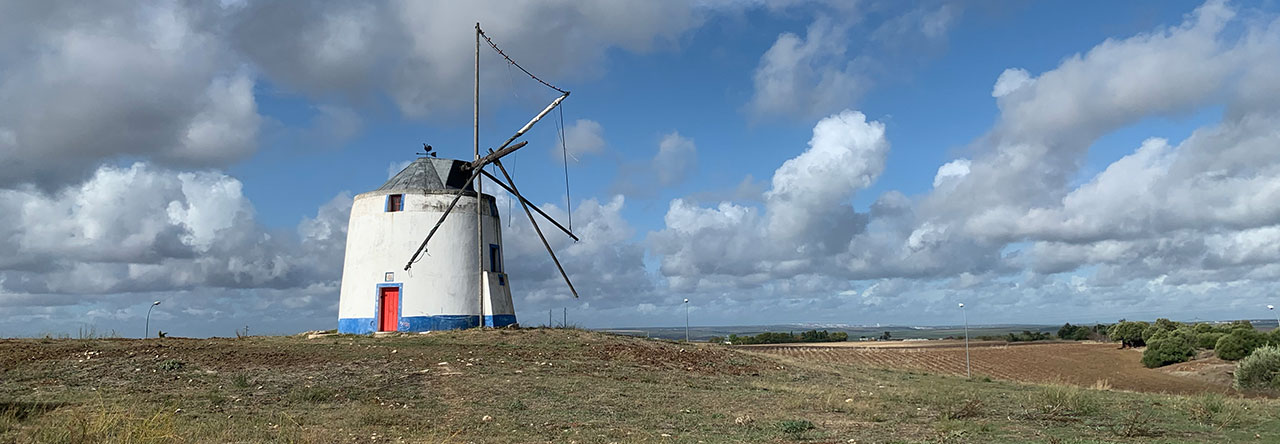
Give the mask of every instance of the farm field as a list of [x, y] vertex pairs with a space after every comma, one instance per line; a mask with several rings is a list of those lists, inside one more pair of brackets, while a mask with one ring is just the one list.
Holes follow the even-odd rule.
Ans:
[[[1191, 394], [1211, 392], [1228, 393], [1232, 390], [1224, 372], [1186, 370], [1188, 366], [1205, 367], [1206, 362], [1198, 362], [1158, 369], [1147, 369], [1140, 364], [1141, 351], [1136, 349], [1121, 349], [1114, 343], [1084, 342], [1034, 342], [1012, 343], [993, 341], [975, 341], [970, 343], [971, 367], [975, 377], [984, 376], [1006, 380], [1039, 383], [1062, 383], [1085, 387], [1104, 385], [1119, 390], [1159, 393]], [[963, 341], [932, 341], [841, 342], [814, 344], [783, 344], [743, 346], [748, 349], [810, 361], [963, 376], [965, 372], [965, 349]], [[1211, 360], [1214, 366], [1234, 366], [1219, 360]]]
[[[462, 330], [381, 337], [351, 335], [190, 339], [0, 339], [0, 443], [224, 443], [228, 442], [367, 443], [1004, 443], [1167, 443], [1280, 442], [1280, 402], [1219, 394], [1171, 395], [975, 379], [878, 368], [831, 358], [819, 352], [862, 352], [856, 348], [814, 347], [763, 349], [642, 339], [572, 329]], [[879, 346], [884, 352], [909, 351]]]

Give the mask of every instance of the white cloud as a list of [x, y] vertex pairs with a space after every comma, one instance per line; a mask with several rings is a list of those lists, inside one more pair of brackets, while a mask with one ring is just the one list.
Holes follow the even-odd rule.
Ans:
[[567, 152], [569, 159], [575, 162], [580, 162], [588, 155], [600, 154], [606, 146], [602, 126], [597, 122], [585, 119], [580, 119], [564, 129], [564, 145], [555, 147], [551, 150], [552, 156], [558, 159], [562, 157], [562, 151]]
[[764, 209], [724, 202], [713, 208], [703, 208], [682, 199], [672, 201], [665, 218], [666, 228], [649, 236], [653, 250], [662, 256], [662, 271], [673, 287], [685, 291], [722, 285], [744, 285], [809, 273], [820, 273], [835, 266], [823, 259], [846, 248], [852, 236], [863, 229], [864, 216], [856, 214], [849, 202], [856, 192], [871, 185], [883, 169], [889, 146], [880, 122], [868, 122], [863, 114], [847, 110], [823, 119], [815, 125], [808, 149], [775, 170], [770, 189], [764, 193]]
[[0, 247], [9, 252], [0, 261], [5, 296], [0, 296], [0, 305], [24, 304], [32, 295], [115, 307], [132, 299], [131, 293], [236, 290], [251, 288], [299, 288], [335, 280], [340, 269], [350, 197], [341, 196], [322, 208], [316, 219], [307, 219], [299, 226], [299, 236], [270, 232], [254, 221], [252, 206], [242, 194], [240, 181], [217, 172], [173, 172], [137, 162], [129, 168], [102, 167], [87, 181], [49, 195], [36, 189], [0, 190], [0, 212], [6, 220], [0, 232]]
[[0, 133], [6, 134], [0, 148], [0, 187], [35, 182], [48, 191], [82, 179], [104, 160], [124, 156], [149, 156], [175, 166], [223, 166], [255, 150], [259, 119], [253, 95], [254, 79], [237, 65], [235, 57], [210, 24], [217, 11], [201, 9], [200, 5], [163, 4], [134, 8], [97, 4], [80, 8], [78, 14], [62, 14], [56, 5], [8, 8], [12, 14], [0, 14], [0, 28], [16, 29], [14, 45], [0, 45]]
[[938, 169], [933, 181], [933, 187], [937, 188], [950, 181], [958, 180], [969, 174], [970, 168], [970, 161], [967, 159], [957, 159], [943, 165]]
[[677, 132], [673, 132], [664, 136], [659, 144], [659, 149], [652, 162], [652, 168], [656, 172], [659, 184], [669, 186], [674, 185], [684, 180], [697, 163], [697, 150], [693, 140], [683, 137]]
[[857, 59], [846, 56], [848, 26], [826, 18], [819, 18], [810, 25], [804, 38], [791, 33], [782, 33], [762, 57], [754, 73], [754, 94], [747, 108], [757, 117], [785, 115], [817, 116], [848, 106], [866, 90], [868, 81], [859, 67]]
[[[235, 45], [274, 79], [286, 86], [319, 97], [336, 96], [367, 100], [371, 94], [386, 91], [402, 113], [416, 118], [467, 107], [471, 100], [470, 86], [474, 41], [473, 25], [478, 21], [502, 48], [534, 72], [547, 79], [589, 78], [603, 72], [603, 57], [611, 47], [640, 53], [674, 45], [680, 36], [703, 21], [694, 4], [680, 1], [626, 2], [622, 1], [574, 2], [435, 2], [389, 1], [354, 4], [278, 4], [259, 1], [237, 11], [233, 19]], [[484, 72], [482, 81], [491, 88], [506, 88], [509, 83], [504, 63], [485, 48], [483, 63], [500, 68]]]
[[1007, 95], [1023, 87], [1034, 83], [1034, 80], [1025, 69], [1017, 68], [1009, 68], [1002, 72], [998, 78], [993, 88], [991, 95], [995, 98], [999, 98]]

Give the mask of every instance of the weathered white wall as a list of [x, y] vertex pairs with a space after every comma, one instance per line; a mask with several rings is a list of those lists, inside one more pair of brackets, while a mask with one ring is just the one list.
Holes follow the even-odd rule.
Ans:
[[[363, 193], [354, 199], [349, 225], [339, 308], [340, 328], [343, 320], [376, 318], [378, 284], [401, 283], [401, 330], [408, 329], [406, 318], [437, 316], [480, 315], [479, 280], [476, 269], [480, 249], [476, 243], [475, 223], [476, 201], [475, 196], [463, 196], [435, 235], [418, 262], [408, 272], [402, 269], [455, 195], [450, 190], [436, 194], [404, 193], [404, 211], [385, 212], [387, 192]], [[501, 244], [500, 222], [496, 214], [491, 214], [491, 196], [485, 195], [486, 204], [480, 207], [483, 218], [484, 244], [483, 268], [490, 270], [488, 244]], [[498, 308], [497, 314], [515, 315], [510, 304], [509, 279], [501, 294], [507, 299], [492, 305]], [[395, 272], [392, 282], [384, 282], [385, 272]]]

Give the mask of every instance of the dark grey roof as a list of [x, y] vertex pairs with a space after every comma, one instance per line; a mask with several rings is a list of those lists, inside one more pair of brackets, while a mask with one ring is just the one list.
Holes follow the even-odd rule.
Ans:
[[469, 162], [442, 158], [427, 158], [423, 157], [415, 160], [381, 186], [374, 192], [407, 191], [416, 191], [472, 189], [467, 180], [470, 176], [471, 172], [465, 168]]

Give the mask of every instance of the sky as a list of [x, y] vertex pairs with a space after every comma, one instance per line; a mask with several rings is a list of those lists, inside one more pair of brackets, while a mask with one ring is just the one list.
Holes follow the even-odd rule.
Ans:
[[[595, 328], [683, 325], [686, 307], [694, 325], [750, 325], [783, 323], [957, 325], [963, 301], [970, 323], [1084, 323], [1165, 317], [1181, 320], [1269, 318], [1265, 305], [1280, 302], [1280, 79], [1280, 7], [1274, 1], [988, 2], [804, 1], [473, 1], [279, 2], [228, 0], [217, 2], [0, 2], [0, 336], [99, 333], [140, 336], [152, 300], [151, 325], [177, 336], [229, 336], [246, 327], [255, 335], [334, 329], [351, 197], [378, 187], [429, 143], [445, 157], [470, 158], [475, 22], [521, 65], [572, 95], [522, 139], [530, 144], [506, 160], [523, 194], [571, 226], [581, 242], [553, 233], [550, 239], [582, 297], [573, 300], [518, 207], [498, 195], [517, 318], [525, 325], [542, 324], [548, 311], [567, 310], [570, 323]], [[556, 96], [485, 48], [481, 52], [480, 145], [496, 147]]]

